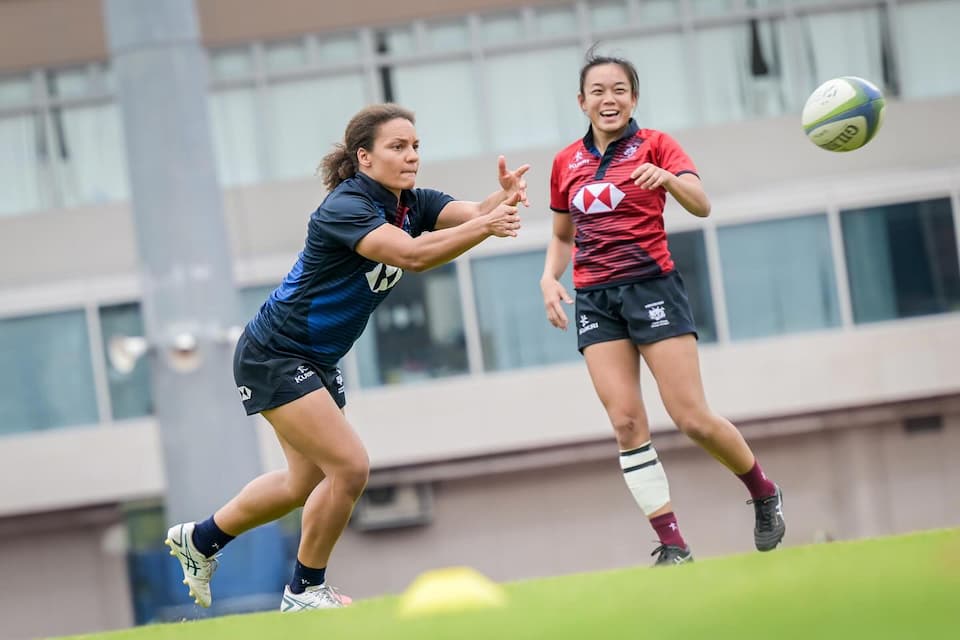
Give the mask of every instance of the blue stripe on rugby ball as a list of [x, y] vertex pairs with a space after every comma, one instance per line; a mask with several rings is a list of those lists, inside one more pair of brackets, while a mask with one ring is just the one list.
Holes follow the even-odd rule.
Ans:
[[[819, 122], [815, 125], [804, 129], [805, 133], [809, 135], [814, 130], [830, 123], [859, 116], [863, 116], [866, 120], [867, 124], [867, 140], [869, 141], [877, 130], [879, 123], [879, 114], [884, 105], [883, 97], [879, 96], [866, 103], [859, 105], [833, 117]], [[877, 101], [878, 97], [880, 101], [878, 105]]]

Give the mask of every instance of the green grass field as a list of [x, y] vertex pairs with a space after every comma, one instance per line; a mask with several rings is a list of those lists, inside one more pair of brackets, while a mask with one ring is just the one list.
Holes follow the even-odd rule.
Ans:
[[826, 638], [911, 640], [960, 639], [960, 529], [925, 532], [906, 536], [788, 548], [767, 554], [756, 553], [703, 560], [691, 565], [664, 569], [634, 568], [505, 584], [508, 602], [501, 608], [407, 618], [398, 616], [399, 596], [366, 600], [346, 609], [289, 614], [267, 613], [223, 617], [186, 623], [147, 626], [93, 637], [115, 640], [253, 640], [281, 638], [375, 640], [430, 639], [434, 638], [511, 640], [528, 638], [561, 639], [620, 638], [742, 640], [757, 638], [819, 640]]

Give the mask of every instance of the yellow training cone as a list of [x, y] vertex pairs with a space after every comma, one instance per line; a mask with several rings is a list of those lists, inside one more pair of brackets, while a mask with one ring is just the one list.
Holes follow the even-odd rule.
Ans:
[[450, 567], [426, 572], [417, 577], [402, 595], [398, 613], [405, 617], [501, 606], [506, 603], [506, 595], [502, 587], [477, 571], [469, 567]]

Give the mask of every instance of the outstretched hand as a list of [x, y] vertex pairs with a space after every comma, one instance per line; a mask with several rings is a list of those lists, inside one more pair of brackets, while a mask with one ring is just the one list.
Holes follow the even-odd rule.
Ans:
[[530, 168], [530, 164], [524, 164], [515, 170], [511, 171], [507, 168], [505, 157], [502, 155], [498, 157], [499, 182], [501, 187], [507, 196], [507, 201], [515, 194], [519, 195], [518, 202], [522, 202], [525, 206], [529, 207], [529, 203], [527, 197], [527, 184], [523, 176]]
[[489, 235], [500, 237], [516, 237], [521, 224], [517, 206], [520, 199], [520, 193], [515, 191], [512, 195], [486, 215], [489, 228]]

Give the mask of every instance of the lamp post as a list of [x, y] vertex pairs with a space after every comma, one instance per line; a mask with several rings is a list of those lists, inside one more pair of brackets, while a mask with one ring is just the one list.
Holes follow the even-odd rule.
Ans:
[[[232, 276], [232, 259], [227, 242], [222, 193], [217, 180], [207, 106], [208, 83], [207, 56], [200, 42], [198, 19], [193, 0], [103, 0], [105, 25], [122, 118], [142, 287], [145, 336], [113, 338], [109, 343], [117, 369], [132, 368], [138, 358], [149, 353], [153, 395], [166, 479], [165, 509], [168, 524], [205, 519], [262, 470], [257, 437], [245, 416], [232, 377], [232, 358], [238, 303]], [[269, 563], [284, 564], [269, 554], [279, 547], [279, 527], [266, 527], [235, 541], [226, 551], [213, 585], [220, 600], [274, 590], [277, 598], [287, 566], [269, 572]], [[170, 573], [163, 578], [171, 601], [188, 602], [175, 562], [169, 562]]]

